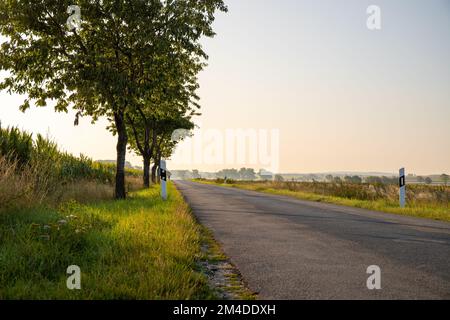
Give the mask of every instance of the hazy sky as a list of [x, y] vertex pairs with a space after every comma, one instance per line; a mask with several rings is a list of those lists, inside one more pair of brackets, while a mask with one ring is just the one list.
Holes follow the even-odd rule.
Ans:
[[[229, 128], [280, 129], [280, 172], [370, 171], [394, 172], [401, 166], [406, 166], [408, 171], [420, 174], [450, 172], [450, 0], [263, 0], [227, 0], [231, 12], [219, 15], [215, 24], [216, 38], [205, 40], [205, 48], [210, 56], [209, 67], [200, 75], [202, 114], [199, 120], [204, 128], [223, 130]], [[90, 124], [89, 119], [83, 119], [80, 127], [73, 127], [74, 113], [68, 115], [56, 114], [50, 108], [28, 111], [23, 115], [16, 109], [22, 100], [3, 91], [0, 95], [0, 119], [3, 125], [15, 125], [33, 132], [50, 133], [65, 149], [76, 154], [81, 152], [97, 159], [115, 159], [115, 140], [105, 129], [105, 123]], [[367, 15], [366, 10], [369, 5], [377, 5], [381, 8], [382, 30], [370, 31], [366, 26]], [[204, 170], [215, 169], [221, 166], [199, 166], [194, 164], [185, 166]], [[130, 156], [132, 163], [140, 164], [139, 158]]]

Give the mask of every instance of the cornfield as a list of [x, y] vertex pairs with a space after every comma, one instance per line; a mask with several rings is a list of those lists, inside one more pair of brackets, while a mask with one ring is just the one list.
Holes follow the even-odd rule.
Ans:
[[[45, 203], [58, 203], [65, 200], [70, 193], [75, 199], [78, 192], [82, 201], [95, 195], [99, 198], [112, 197], [113, 193], [112, 185], [115, 177], [115, 165], [96, 162], [85, 156], [76, 157], [68, 153], [59, 151], [57, 144], [41, 135], [37, 135], [34, 140], [32, 135], [15, 128], [0, 128], [0, 209]], [[140, 172], [135, 170], [126, 172], [131, 183], [135, 184]], [[134, 188], [134, 186], [128, 186], [129, 189]]]

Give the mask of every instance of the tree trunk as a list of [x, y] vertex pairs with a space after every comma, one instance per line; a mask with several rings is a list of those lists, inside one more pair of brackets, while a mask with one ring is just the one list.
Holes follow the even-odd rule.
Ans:
[[156, 183], [156, 175], [157, 163], [155, 163], [152, 167], [152, 181], [155, 185]]
[[150, 187], [150, 174], [151, 158], [149, 157], [144, 156], [144, 161], [143, 161], [144, 168], [143, 181], [145, 189]]
[[[161, 179], [160, 170], [158, 170], [157, 173], [157, 183], [159, 184], [161, 183]], [[161, 161], [161, 155], [158, 155], [157, 160], [158, 168], [160, 167]]]
[[118, 134], [117, 149], [116, 177], [115, 186], [115, 199], [126, 199], [125, 180], [125, 167], [126, 153], [128, 138], [125, 124], [124, 120], [124, 116], [123, 112], [116, 112], [114, 115], [116, 129]]

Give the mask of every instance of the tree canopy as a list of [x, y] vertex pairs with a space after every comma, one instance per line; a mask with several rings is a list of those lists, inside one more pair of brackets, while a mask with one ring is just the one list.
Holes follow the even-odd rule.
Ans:
[[[8, 39], [2, 44], [0, 54], [0, 70], [6, 70], [9, 74], [0, 84], [0, 90], [5, 89], [12, 93], [26, 94], [27, 98], [20, 107], [24, 112], [33, 103], [37, 106], [46, 106], [49, 101], [54, 101], [56, 111], [67, 111], [70, 106], [79, 112], [76, 116], [91, 116], [95, 121], [100, 117], [106, 117], [110, 120], [117, 139], [116, 198], [125, 198], [124, 164], [128, 139], [126, 120], [128, 115], [135, 115], [141, 108], [158, 99], [158, 94], [164, 98], [177, 96], [177, 99], [169, 99], [170, 104], [195, 98], [194, 92], [198, 86], [196, 77], [207, 57], [200, 43], [200, 38], [214, 36], [212, 25], [215, 12], [228, 10], [222, 0], [82, 0], [76, 1], [81, 13], [80, 27], [71, 29], [67, 27], [69, 1], [43, 0], [0, 0], [0, 33]], [[170, 83], [170, 79], [183, 80]], [[164, 107], [160, 100], [157, 106]], [[170, 66], [182, 67], [177, 69]]]

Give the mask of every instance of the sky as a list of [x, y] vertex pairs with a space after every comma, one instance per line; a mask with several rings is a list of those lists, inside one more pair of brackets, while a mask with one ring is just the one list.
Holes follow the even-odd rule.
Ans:
[[[209, 131], [209, 142], [202, 141], [202, 152], [207, 153], [222, 146], [219, 136], [225, 136], [226, 130], [277, 130], [279, 139], [272, 157], [279, 157], [275, 171], [286, 173], [330, 172], [335, 171], [366, 171], [397, 172], [400, 167], [406, 167], [409, 173], [424, 174], [450, 172], [450, 0], [445, 0], [244, 0], [226, 0], [230, 12], [218, 15], [214, 26], [217, 36], [203, 41], [205, 49], [209, 56], [209, 66], [199, 75], [202, 116], [197, 119], [201, 133], [197, 132], [197, 139]], [[24, 98], [0, 92], [0, 120], [3, 126], [14, 125], [32, 132], [48, 134], [58, 142], [62, 148], [75, 154], [83, 153], [95, 159], [115, 159], [115, 139], [105, 130], [106, 122], [101, 121], [92, 126], [88, 118], [82, 119], [80, 127], [73, 126], [75, 112], [57, 114], [50, 108], [33, 108], [24, 114], [17, 110]], [[171, 169], [199, 169], [204, 172], [222, 168], [249, 166], [258, 169], [266, 165], [261, 163], [208, 161], [168, 162]], [[365, 12], [370, 4], [381, 8], [381, 30], [368, 30], [366, 23], [369, 15]], [[128, 160], [139, 166], [141, 160], [130, 153]]]

